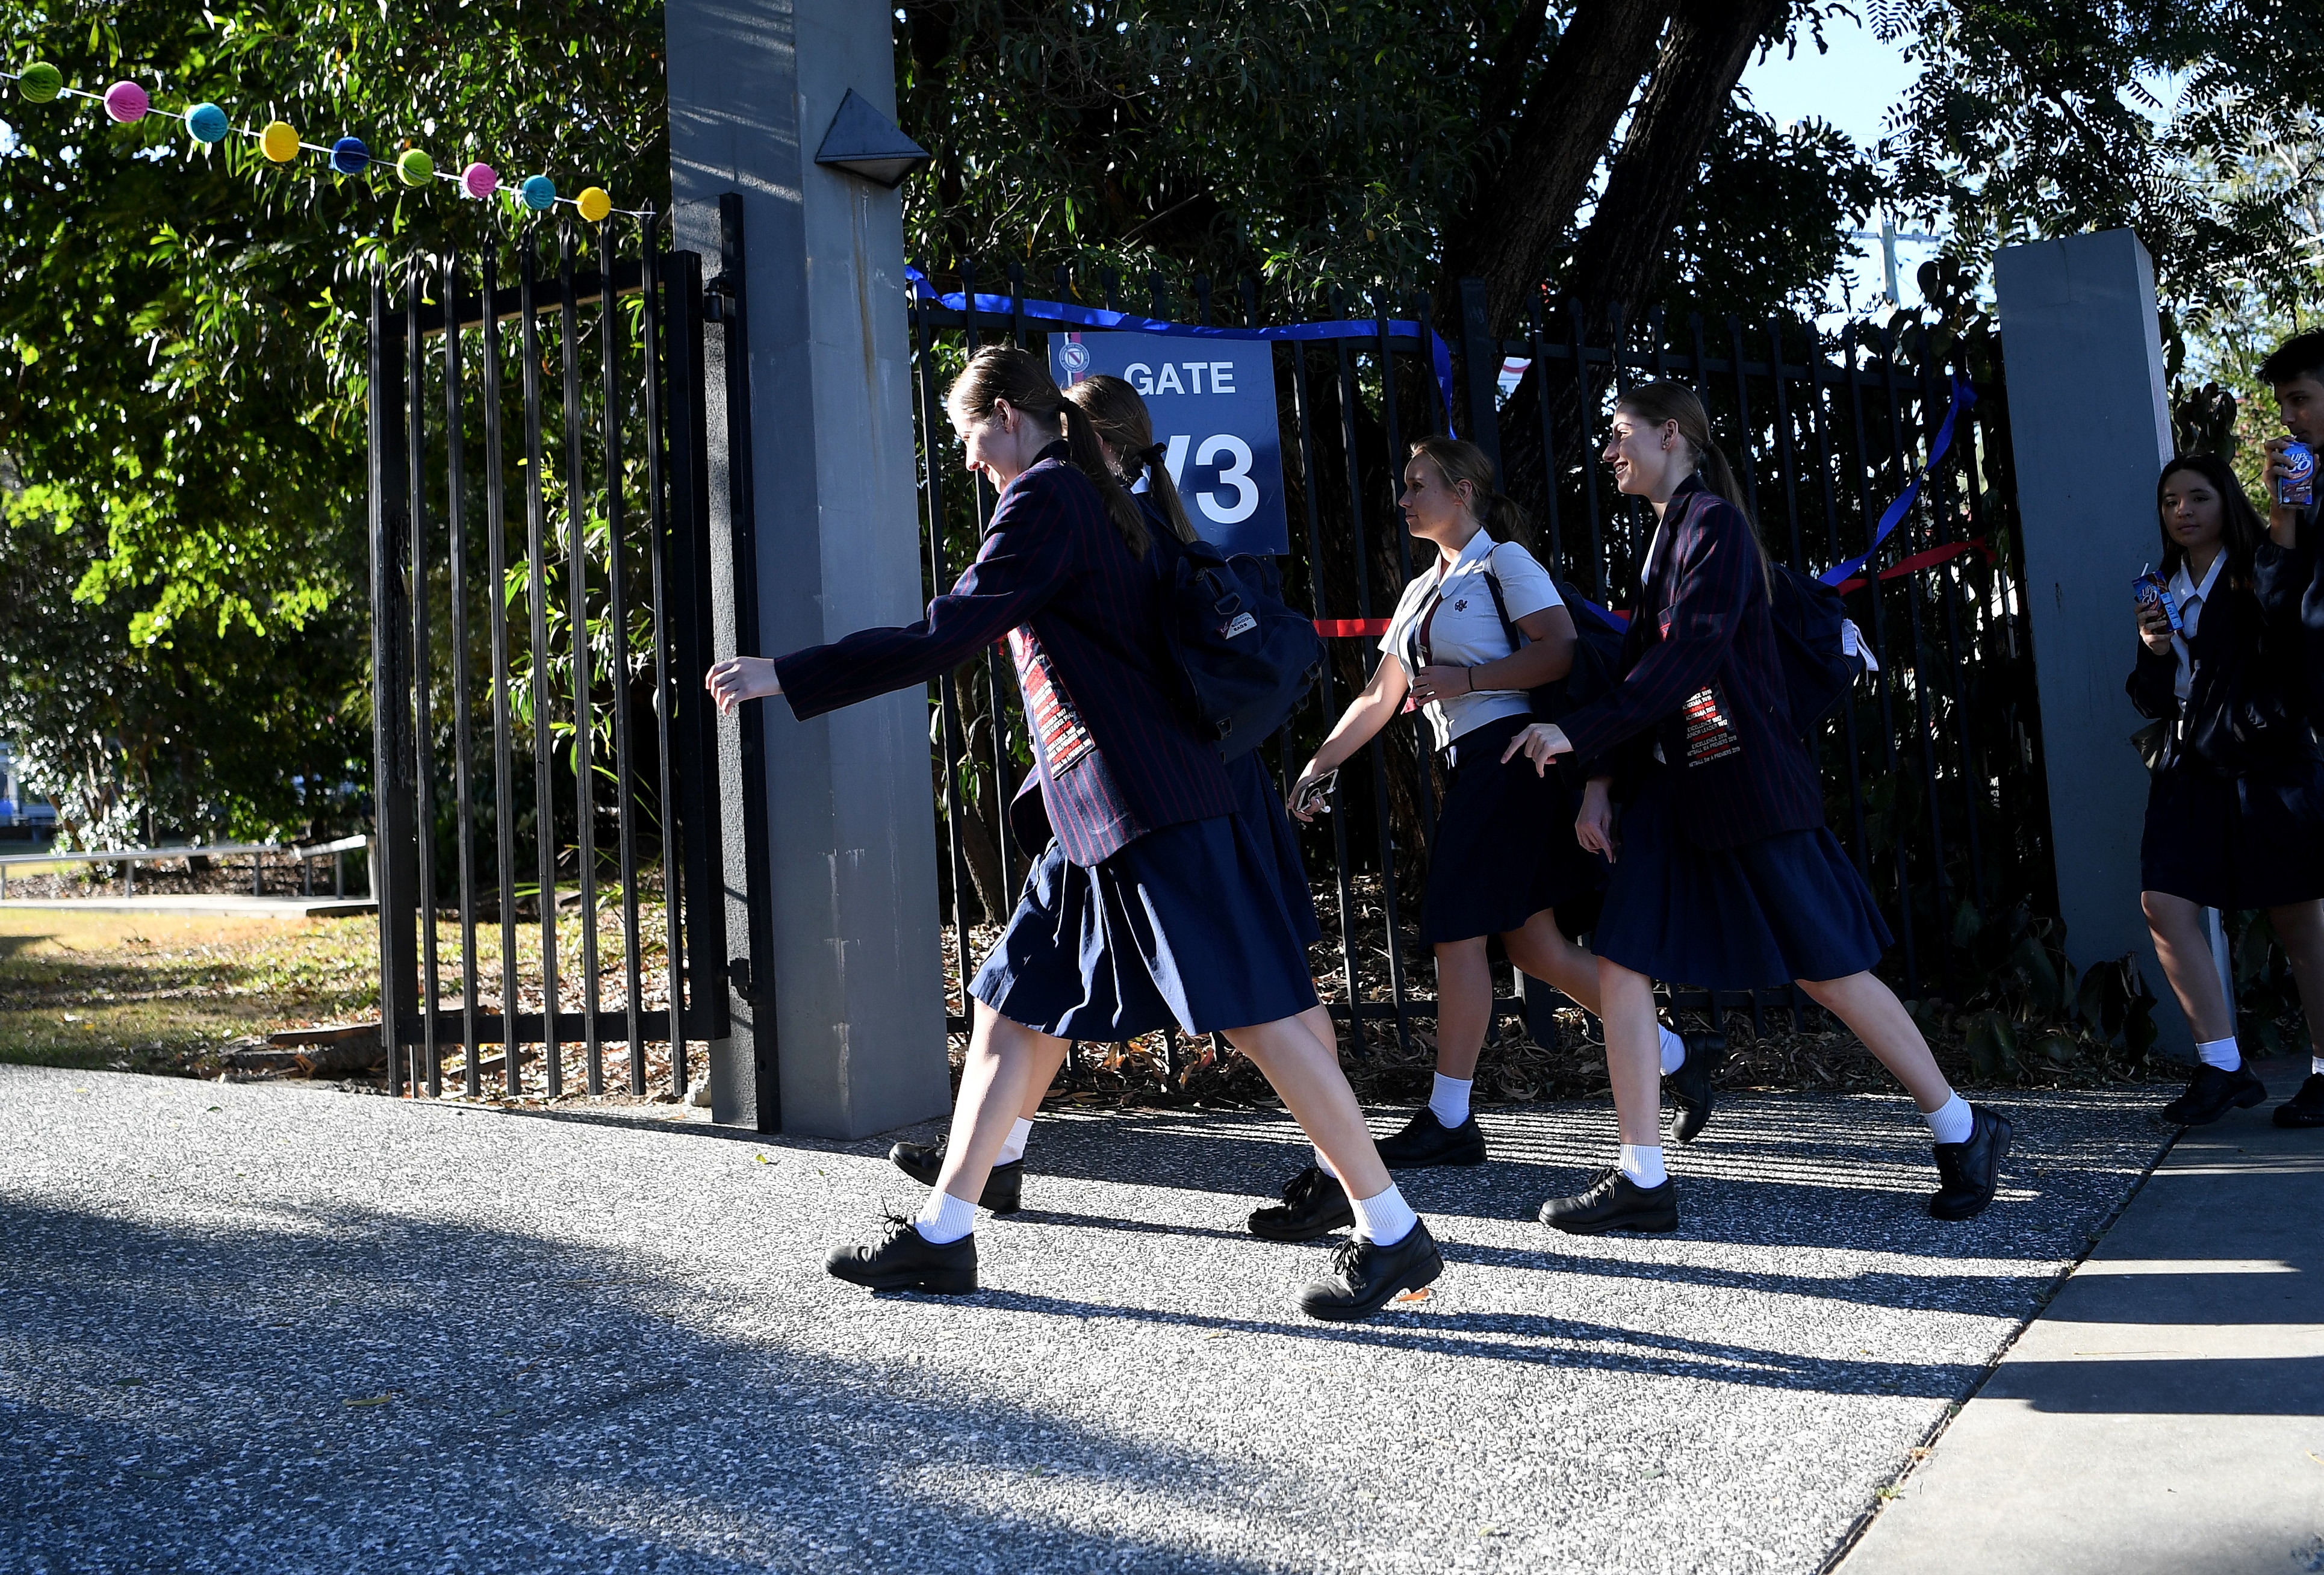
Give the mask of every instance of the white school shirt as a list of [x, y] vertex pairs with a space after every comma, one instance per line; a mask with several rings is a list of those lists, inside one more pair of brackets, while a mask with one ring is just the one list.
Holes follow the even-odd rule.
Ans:
[[2169, 588], [2179, 607], [2183, 633], [2171, 637], [2176, 661], [2174, 694], [2182, 705], [2190, 697], [2192, 678], [2191, 657], [2187, 640], [2197, 633], [2199, 618], [2227, 557], [2224, 549], [2217, 555], [2199, 587], [2190, 577], [2184, 559], [2171, 579]]
[[[1427, 573], [1416, 576], [1405, 589], [1379, 648], [1405, 664], [1409, 680], [1423, 664], [1416, 646], [1416, 634], [1434, 604], [1435, 616], [1427, 622], [1429, 663], [1475, 667], [1511, 655], [1512, 647], [1485, 579], [1489, 566], [1499, 585], [1511, 623], [1563, 603], [1548, 574], [1521, 545], [1496, 542], [1481, 529], [1471, 537], [1448, 570], [1439, 557]], [[1434, 748], [1445, 750], [1464, 734], [1492, 720], [1530, 714], [1530, 698], [1525, 690], [1479, 690], [1431, 702], [1421, 707], [1432, 728]]]

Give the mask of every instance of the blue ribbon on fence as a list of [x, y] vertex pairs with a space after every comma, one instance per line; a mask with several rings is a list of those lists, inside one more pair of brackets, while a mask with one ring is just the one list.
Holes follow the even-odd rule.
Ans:
[[1835, 586], [1858, 576], [1890, 534], [1897, 528], [1921, 493], [1930, 474], [1943, 459], [1953, 441], [1957, 419], [1962, 411], [1976, 403], [1973, 391], [1969, 383], [1957, 376], [1952, 378], [1950, 404], [1924, 464], [1917, 469], [1904, 489], [1884, 511], [1865, 553], [1826, 570], [1817, 576], [1822, 582]]
[[[1956, 375], [1952, 378], [1950, 404], [1927, 457], [1880, 517], [1867, 551], [1816, 576], [1821, 582], [1838, 587], [1857, 577], [1905, 517], [1922, 492], [1932, 471], [1941, 462], [1952, 445], [1959, 415], [1976, 402], [1972, 387]], [[1604, 625], [1618, 631], [1628, 630], [1628, 617], [1579, 598], [1580, 605]]]
[[[1323, 321], [1258, 327], [1240, 327], [1189, 324], [1073, 304], [979, 292], [974, 298], [974, 311], [1002, 317], [1019, 312], [1028, 318], [1068, 323], [1083, 328], [1137, 332], [1179, 336], [1268, 341], [1315, 341], [1379, 337], [1379, 319]], [[1386, 324], [1388, 337], [1425, 338], [1447, 415], [1447, 429], [1450, 433], [1453, 387], [1449, 346], [1429, 324], [1393, 318]], [[907, 279], [915, 296], [956, 312], [970, 310], [964, 293], [939, 294], [917, 267], [906, 267]]]

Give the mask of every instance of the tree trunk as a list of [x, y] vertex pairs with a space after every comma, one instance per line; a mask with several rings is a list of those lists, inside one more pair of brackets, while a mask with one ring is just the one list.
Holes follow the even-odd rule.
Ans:
[[1667, 253], [1671, 229], [1700, 173], [1704, 152], [1755, 45], [1789, 14], [1786, 0], [1684, 0], [1678, 7], [1653, 72], [1588, 226], [1577, 244], [1568, 285], [1593, 327], [1605, 323], [1607, 312], [1616, 302], [1641, 303], [1652, 299]]
[[[1499, 161], [1480, 175], [1466, 208], [1448, 226], [1434, 305], [1440, 323], [1459, 323], [1459, 280], [1474, 276], [1486, 283], [1489, 321], [1496, 333], [1509, 334], [1522, 326], [1526, 304], [1553, 264], [1570, 222], [1637, 85], [1655, 58], [1656, 41], [1672, 9], [1670, 0], [1582, 0], [1556, 44]], [[1504, 49], [1511, 55], [1521, 45], [1514, 36]]]

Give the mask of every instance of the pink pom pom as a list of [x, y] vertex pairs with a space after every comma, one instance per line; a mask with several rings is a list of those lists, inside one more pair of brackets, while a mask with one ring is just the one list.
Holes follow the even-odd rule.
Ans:
[[109, 117], [118, 123], [133, 123], [143, 117], [150, 108], [149, 96], [142, 87], [133, 81], [124, 80], [113, 84], [103, 96], [103, 105]]
[[498, 177], [495, 170], [487, 164], [479, 161], [471, 163], [465, 168], [460, 178], [462, 188], [469, 197], [479, 199], [489, 198], [498, 188]]

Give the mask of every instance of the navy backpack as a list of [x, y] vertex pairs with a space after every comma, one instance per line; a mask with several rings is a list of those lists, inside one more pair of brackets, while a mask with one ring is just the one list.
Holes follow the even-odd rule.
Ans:
[[1272, 562], [1249, 554], [1226, 554], [1205, 540], [1181, 541], [1163, 528], [1153, 530], [1157, 570], [1163, 581], [1164, 631], [1200, 732], [1230, 760], [1258, 746], [1285, 725], [1320, 677], [1325, 648], [1310, 618], [1282, 602], [1278, 575]]

